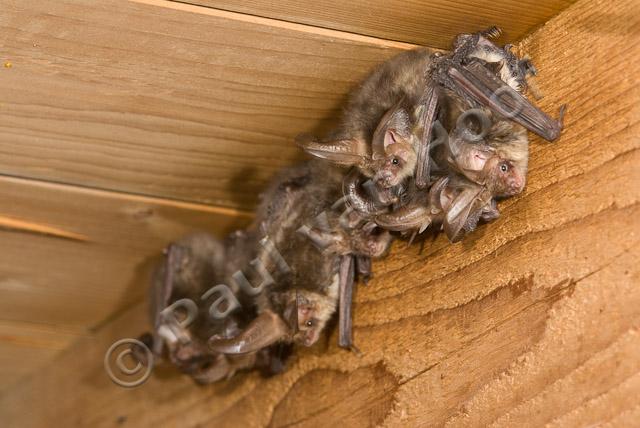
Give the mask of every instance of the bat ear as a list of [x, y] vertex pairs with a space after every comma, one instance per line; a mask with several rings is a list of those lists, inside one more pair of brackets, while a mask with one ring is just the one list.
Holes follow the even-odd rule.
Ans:
[[384, 114], [374, 132], [372, 140], [372, 154], [374, 158], [382, 158], [386, 156], [386, 149], [390, 146], [400, 141], [399, 135], [395, 129], [398, 125], [402, 124], [404, 117], [406, 114], [402, 108], [404, 98], [403, 98]]
[[455, 86], [469, 97], [484, 106], [489, 108], [496, 113], [517, 123], [547, 140], [552, 141], [558, 138], [563, 127], [564, 105], [561, 108], [558, 120], [553, 119], [536, 107], [527, 99], [499, 78], [483, 64], [476, 60], [466, 65], [458, 65], [454, 64], [448, 69], [447, 73]]
[[432, 217], [428, 207], [422, 204], [411, 204], [400, 208], [391, 213], [382, 214], [376, 217], [376, 223], [382, 228], [394, 231], [418, 230], [419, 233], [423, 232], [432, 222]]
[[390, 145], [397, 144], [400, 138], [396, 132], [392, 129], [387, 129], [385, 132], [383, 140], [383, 148], [386, 153]]
[[470, 187], [464, 189], [455, 199], [447, 212], [444, 223], [444, 231], [451, 242], [458, 242], [464, 236], [464, 232], [474, 230], [482, 212], [483, 204], [481, 197], [481, 193], [485, 190], [482, 188], [474, 188]]
[[301, 134], [296, 137], [295, 141], [304, 151], [313, 156], [330, 161], [337, 164], [344, 165], [362, 165], [368, 156], [368, 151], [366, 143], [360, 139], [354, 138], [339, 139], [327, 142], [320, 142], [314, 136], [307, 134]]
[[208, 344], [210, 349], [215, 352], [227, 354], [243, 354], [257, 351], [274, 343], [282, 339], [288, 335], [290, 330], [284, 320], [278, 315], [270, 310], [266, 310], [250, 323], [247, 328], [235, 337], [230, 339], [223, 339], [216, 336], [211, 337]]

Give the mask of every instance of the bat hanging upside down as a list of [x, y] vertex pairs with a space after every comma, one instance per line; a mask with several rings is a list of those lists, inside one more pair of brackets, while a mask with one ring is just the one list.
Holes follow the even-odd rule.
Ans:
[[[499, 216], [496, 199], [518, 195], [525, 187], [528, 162], [527, 129], [552, 142], [561, 132], [564, 106], [557, 121], [549, 117], [520, 94], [526, 89], [528, 76], [537, 73], [530, 60], [517, 58], [509, 46], [499, 47], [491, 41], [500, 35], [494, 27], [486, 31], [457, 36], [451, 53], [435, 53], [423, 48], [402, 53], [377, 67], [350, 96], [338, 127], [322, 140], [306, 134], [297, 138], [298, 145], [318, 159], [286, 169], [274, 179], [264, 194], [252, 228], [231, 235], [224, 243], [204, 234], [188, 237], [171, 246], [152, 286], [154, 333], [151, 344], [156, 355], [167, 354], [170, 361], [201, 384], [233, 376], [236, 370], [258, 368], [277, 373], [284, 365], [283, 350], [295, 345], [311, 346], [318, 341], [330, 318], [339, 310], [339, 346], [352, 349], [351, 312], [353, 288], [357, 274], [365, 279], [371, 275], [371, 259], [384, 257], [391, 243], [394, 231], [419, 233], [434, 225], [440, 226], [453, 243], [475, 229], [479, 221], [491, 221]], [[228, 283], [242, 304], [222, 319], [209, 317], [208, 289], [218, 283]], [[170, 309], [182, 305], [196, 314], [188, 327]], [[337, 210], [342, 200], [347, 210]]]

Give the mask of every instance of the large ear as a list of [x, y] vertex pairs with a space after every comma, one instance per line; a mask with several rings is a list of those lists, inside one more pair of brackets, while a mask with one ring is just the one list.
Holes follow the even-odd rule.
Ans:
[[499, 78], [483, 64], [476, 60], [471, 60], [468, 65], [460, 65], [452, 63], [446, 72], [459, 90], [482, 105], [503, 116], [508, 118], [549, 141], [553, 141], [559, 137], [563, 126], [562, 121], [566, 105], [561, 107], [559, 119], [553, 119], [536, 107], [527, 99]]
[[151, 310], [154, 320], [153, 345], [152, 350], [157, 356], [162, 352], [162, 348], [164, 341], [160, 336], [158, 330], [163, 323], [162, 312], [169, 304], [170, 299], [174, 291], [173, 289], [176, 275], [175, 269], [178, 264], [186, 255], [185, 249], [176, 244], [170, 244], [164, 251], [164, 258], [163, 263], [155, 273], [153, 283], [150, 292]]
[[304, 151], [313, 156], [330, 161], [337, 164], [344, 165], [362, 165], [369, 156], [368, 148], [365, 142], [359, 139], [354, 138], [350, 139], [342, 139], [326, 142], [320, 142], [315, 137], [308, 134], [301, 134], [296, 137], [295, 141]]
[[482, 187], [470, 186], [464, 188], [460, 194], [453, 201], [446, 214], [444, 224], [444, 231], [451, 242], [457, 242], [463, 238], [465, 232], [474, 230], [482, 213], [482, 209], [486, 204], [483, 200], [485, 189]]
[[236, 337], [229, 339], [222, 339], [215, 336], [209, 339], [209, 348], [213, 351], [226, 354], [243, 354], [257, 351], [282, 339], [290, 333], [290, 329], [282, 318], [278, 315], [270, 310], [266, 310], [255, 319]]
[[381, 214], [375, 218], [375, 222], [384, 229], [395, 231], [417, 230], [421, 233], [432, 223], [432, 215], [430, 211], [430, 207], [424, 204], [415, 202], [399, 208], [390, 213]]
[[404, 97], [384, 114], [374, 132], [372, 139], [372, 157], [375, 159], [380, 159], [386, 157], [386, 149], [388, 146], [397, 142], [397, 133], [396, 129], [404, 125], [406, 126], [407, 118], [406, 112], [403, 108], [404, 102]]
[[373, 198], [366, 194], [361, 189], [361, 179], [363, 178], [357, 169], [353, 168], [348, 174], [343, 181], [343, 193], [346, 198], [346, 202], [348, 206], [358, 213], [364, 214], [366, 216], [374, 214], [385, 208], [377, 205]]

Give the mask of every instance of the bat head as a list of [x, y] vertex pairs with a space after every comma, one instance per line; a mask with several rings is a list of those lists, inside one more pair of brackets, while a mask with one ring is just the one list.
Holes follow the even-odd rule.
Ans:
[[494, 196], [505, 197], [521, 193], [525, 185], [528, 159], [528, 141], [525, 128], [507, 120], [497, 120], [490, 112], [480, 109], [472, 109], [461, 114], [455, 128], [450, 135], [448, 144], [454, 166], [470, 180], [478, 184], [485, 185]]
[[410, 136], [404, 136], [393, 129], [386, 129], [383, 141], [383, 153], [375, 158], [375, 169], [374, 181], [383, 188], [390, 188], [400, 184], [408, 177], [412, 175], [415, 169], [417, 160], [417, 156], [412, 144]]
[[391, 234], [387, 231], [379, 228], [375, 228], [371, 230], [367, 228], [358, 228], [353, 231], [350, 238], [352, 248], [358, 253], [374, 258], [380, 258], [386, 254], [393, 238]]
[[486, 143], [495, 154], [487, 161], [485, 168], [488, 188], [495, 196], [512, 196], [522, 192], [526, 183], [526, 177], [528, 166], [528, 141], [526, 130], [521, 126], [509, 121], [502, 120], [494, 123], [488, 133], [486, 139]]
[[327, 322], [335, 310], [335, 302], [330, 299], [326, 296], [317, 293], [304, 290], [298, 290], [296, 299], [295, 299], [297, 310], [297, 331], [294, 335], [294, 341], [308, 347], [316, 343]]
[[498, 155], [494, 155], [486, 162], [485, 169], [487, 178], [486, 183], [487, 187], [494, 196], [505, 197], [512, 196], [521, 193], [525, 185], [525, 176], [519, 168], [513, 162]]
[[413, 175], [417, 162], [415, 135], [412, 131], [412, 121], [403, 99], [385, 113], [374, 132], [372, 139], [372, 153], [374, 176], [374, 180], [381, 188], [390, 188], [400, 184], [408, 177]]

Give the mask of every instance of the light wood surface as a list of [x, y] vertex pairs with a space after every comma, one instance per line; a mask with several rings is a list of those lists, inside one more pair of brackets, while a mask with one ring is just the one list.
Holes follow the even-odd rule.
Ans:
[[159, 0], [129, 1], [64, 0], [46, 3], [36, 0], [0, 0], [1, 63], [11, 63], [11, 67], [0, 67], [0, 165], [1, 174], [240, 208], [251, 209], [257, 201], [257, 194], [280, 167], [302, 157], [292, 140], [299, 132], [322, 131], [337, 114], [347, 92], [373, 66], [408, 45], [171, 2]]
[[251, 217], [247, 213], [202, 205], [14, 178], [0, 177], [0, 240], [3, 245], [0, 268], [0, 390], [9, 386], [24, 374], [42, 365], [68, 344], [144, 297], [149, 283], [148, 276], [162, 249], [167, 243], [195, 230], [204, 230], [220, 235], [246, 225]]
[[136, 336], [146, 328], [145, 305], [134, 306], [68, 349], [49, 366], [0, 396], [0, 414], [9, 426], [44, 426], [53, 419], [65, 426], [366, 426], [557, 426], [566, 427], [609, 426], [630, 427], [640, 420], [640, 185], [640, 119], [637, 75], [640, 70], [640, 53], [637, 41], [640, 18], [634, 0], [582, 0], [554, 19], [522, 43], [521, 48], [530, 53], [541, 73], [536, 85], [546, 96], [538, 103], [548, 112], [568, 102], [565, 133], [555, 144], [533, 139], [528, 187], [523, 195], [502, 203], [502, 218], [481, 228], [456, 246], [441, 237], [420, 247], [397, 243], [390, 258], [375, 264], [376, 275], [370, 285], [357, 288], [353, 337], [363, 353], [361, 357], [336, 348], [336, 332], [316, 347], [300, 351], [286, 373], [266, 380], [255, 374], [244, 374], [214, 386], [201, 388], [169, 369], [158, 369], [147, 383], [135, 389], [123, 389], [111, 383], [101, 366], [104, 353], [114, 340]]
[[504, 40], [508, 42], [517, 41], [576, 1], [574, 0], [484, 0], [469, 2], [463, 2], [455, 0], [433, 0], [429, 1], [411, 0], [352, 0], [348, 1], [330, 0], [306, 1], [286, 0], [282, 1], [260, 0], [186, 0], [187, 3], [198, 4], [220, 9], [261, 16], [382, 38], [407, 42], [443, 49], [449, 49], [456, 34], [473, 32], [495, 25], [499, 26], [505, 31]]
[[[161, 0], [119, 1], [66, 0], [48, 3], [32, 0], [0, 0], [0, 198], [0, 237], [5, 249], [0, 260], [0, 321], [26, 323], [65, 336], [70, 328], [76, 338], [144, 297], [149, 269], [165, 244], [191, 231], [203, 229], [220, 234], [245, 224], [260, 190], [276, 170], [301, 155], [291, 141], [297, 132], [322, 129], [337, 112], [347, 90], [376, 63], [408, 45], [324, 29], [254, 17]], [[0, 391], [54, 355], [61, 347], [40, 351], [36, 357], [22, 338], [32, 333], [18, 330], [0, 338], [7, 376], [0, 376]]]
[[88, 334], [81, 329], [71, 329], [49, 324], [42, 324], [30, 322], [16, 322], [1, 320], [0, 325], [0, 391], [9, 387], [35, 370], [42, 369], [60, 352], [81, 338]]
[[0, 197], [3, 201], [0, 218], [11, 219], [20, 218], [25, 225], [4, 230], [0, 221], [0, 234], [5, 250], [0, 260], [2, 298], [0, 302], [0, 311], [3, 320], [52, 324], [75, 328], [90, 328], [105, 320], [108, 316], [142, 298], [145, 294], [149, 269], [166, 244], [193, 230], [206, 230], [220, 235], [247, 224], [250, 217], [245, 213], [194, 204], [87, 189], [28, 180], [0, 177]]

